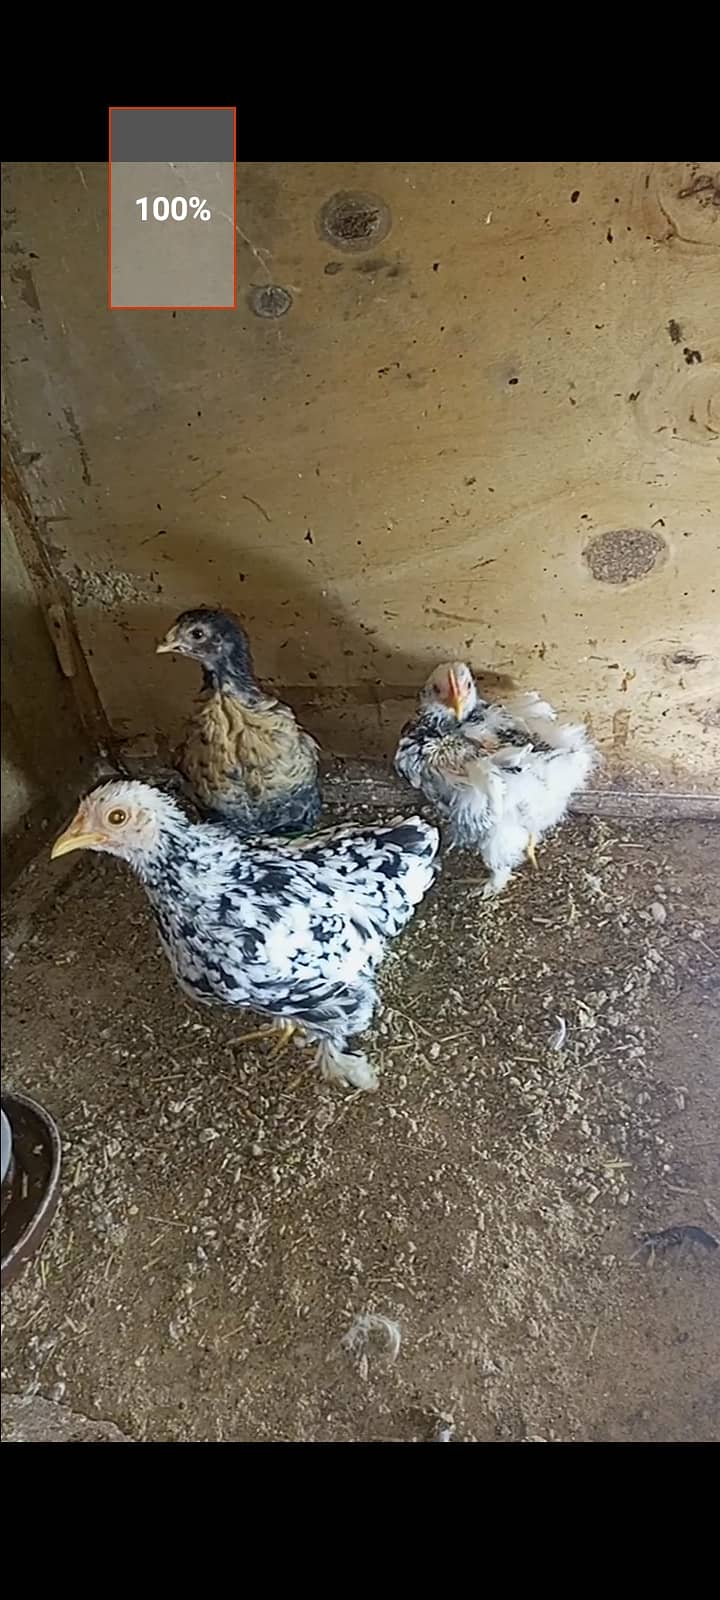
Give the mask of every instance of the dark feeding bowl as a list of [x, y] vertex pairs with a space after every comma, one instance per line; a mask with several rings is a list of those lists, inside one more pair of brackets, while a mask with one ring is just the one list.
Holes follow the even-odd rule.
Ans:
[[37, 1252], [47, 1233], [57, 1208], [60, 1190], [61, 1144], [56, 1124], [44, 1108], [31, 1099], [19, 1094], [2, 1096], [2, 1108], [1, 1279], [3, 1289], [15, 1280], [24, 1266]]

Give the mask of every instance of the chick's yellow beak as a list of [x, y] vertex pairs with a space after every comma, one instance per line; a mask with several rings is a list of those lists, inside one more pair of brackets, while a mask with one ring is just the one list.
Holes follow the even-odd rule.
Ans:
[[156, 653], [169, 653], [177, 649], [177, 641], [174, 629], [171, 629], [161, 641], [156, 645]]
[[82, 813], [78, 813], [69, 826], [56, 840], [51, 850], [51, 860], [55, 859], [74, 850], [105, 846], [108, 842], [105, 836], [97, 831], [88, 829]]
[[462, 713], [463, 699], [454, 672], [450, 671], [448, 675], [450, 692], [450, 698], [449, 703], [459, 721]]

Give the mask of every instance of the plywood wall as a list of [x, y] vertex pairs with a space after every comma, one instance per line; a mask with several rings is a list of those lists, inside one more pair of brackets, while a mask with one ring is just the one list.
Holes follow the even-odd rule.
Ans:
[[82, 727], [70, 681], [64, 676], [43, 612], [41, 597], [15, 539], [9, 516], [2, 510], [2, 742], [0, 761], [0, 783], [2, 803], [2, 861], [4, 877], [22, 866], [65, 813], [92, 766], [91, 739]]
[[[7, 419], [46, 550], [66, 591], [103, 711], [119, 739], [175, 737], [197, 678], [189, 664], [153, 657], [153, 643], [179, 609], [196, 602], [227, 602], [247, 619], [260, 672], [297, 705], [326, 745], [354, 754], [388, 753], [420, 679], [439, 658], [467, 657], [487, 673], [541, 688], [565, 710], [589, 718], [620, 782], [717, 791], [720, 774], [720, 199], [716, 163], [252, 164], [238, 168], [238, 309], [234, 312], [108, 312], [106, 308], [106, 170], [102, 166], [12, 165], [6, 170]], [[318, 227], [320, 209], [339, 191], [367, 192], [387, 207], [387, 236], [355, 253], [336, 248]], [[251, 290], [271, 283], [286, 290], [292, 304], [281, 318], [259, 318], [250, 307]]]

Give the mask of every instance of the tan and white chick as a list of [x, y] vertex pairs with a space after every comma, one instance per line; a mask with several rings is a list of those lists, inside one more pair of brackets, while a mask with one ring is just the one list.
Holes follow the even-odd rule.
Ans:
[[262, 834], [299, 835], [315, 827], [321, 812], [321, 798], [318, 777], [318, 746], [299, 725], [291, 708], [263, 690], [256, 679], [248, 637], [239, 619], [232, 612], [210, 607], [200, 607], [180, 615], [157, 648], [158, 653], [174, 652], [199, 663], [203, 674], [203, 689], [175, 762], [193, 805], [208, 819], [224, 822], [240, 835], [251, 836]]
[[484, 891], [486, 898], [499, 894], [515, 869], [527, 858], [536, 866], [535, 847], [539, 840], [565, 817], [572, 797], [585, 786], [599, 758], [583, 724], [559, 723], [556, 711], [535, 692], [516, 695], [507, 704], [489, 703], [480, 698], [470, 667], [462, 661], [438, 665], [422, 689], [417, 715], [403, 728], [395, 756], [395, 770], [426, 798], [445, 820], [448, 845], [478, 850], [490, 876]]

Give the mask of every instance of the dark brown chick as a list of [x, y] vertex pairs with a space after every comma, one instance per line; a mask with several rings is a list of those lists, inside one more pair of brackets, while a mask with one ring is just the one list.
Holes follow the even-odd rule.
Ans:
[[204, 678], [199, 702], [176, 763], [189, 788], [192, 799], [205, 816], [225, 822], [240, 834], [298, 834], [316, 825], [322, 804], [318, 782], [318, 746], [298, 725], [291, 709], [263, 691], [255, 676], [248, 638], [238, 618], [227, 611], [202, 607], [182, 613], [157, 648], [159, 653], [174, 652], [198, 661]]

